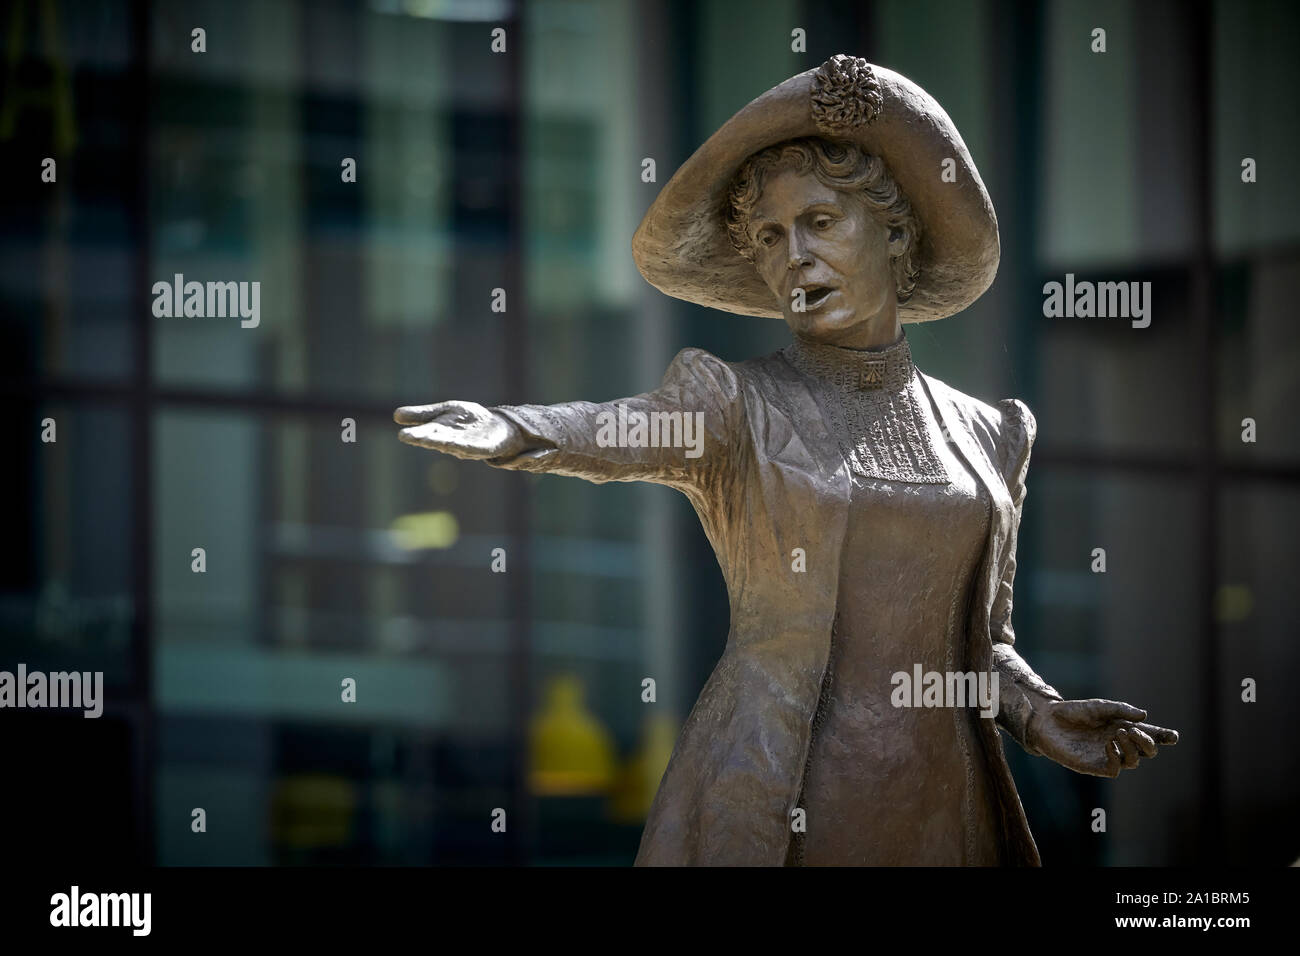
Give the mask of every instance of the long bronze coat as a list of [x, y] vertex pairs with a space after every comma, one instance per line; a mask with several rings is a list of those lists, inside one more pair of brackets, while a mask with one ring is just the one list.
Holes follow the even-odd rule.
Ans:
[[[533, 447], [518, 456], [489, 462], [500, 467], [577, 476], [593, 482], [642, 480], [669, 485], [689, 496], [717, 556], [729, 591], [731, 624], [726, 648], [685, 723], [652, 806], [636, 860], [638, 865], [783, 865], [786, 856], [819, 693], [828, 660], [851, 491], [849, 468], [808, 385], [780, 353], [732, 364], [696, 348], [677, 354], [658, 390], [613, 402], [498, 407], [530, 436]], [[972, 603], [966, 671], [1002, 670], [1000, 723], [1023, 745], [1028, 704], [993, 649], [1015, 642], [1010, 620], [1017, 531], [1035, 422], [1029, 410], [1017, 400], [1003, 400], [995, 408], [921, 375], [943, 430], [992, 495], [993, 515]], [[704, 413], [703, 454], [690, 459], [683, 448], [601, 446], [599, 413], [617, 414], [620, 403], [632, 412]], [[1005, 759], [994, 718], [978, 718], [979, 734], [999, 804], [1005, 863], [1036, 866], [1040, 860]], [[806, 572], [793, 571], [792, 552], [799, 547], [806, 553]]]

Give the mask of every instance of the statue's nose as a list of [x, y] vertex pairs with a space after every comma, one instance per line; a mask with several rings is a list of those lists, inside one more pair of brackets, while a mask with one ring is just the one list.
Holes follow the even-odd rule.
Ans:
[[788, 270], [794, 270], [803, 267], [809, 267], [813, 264], [810, 255], [792, 241], [788, 263]]

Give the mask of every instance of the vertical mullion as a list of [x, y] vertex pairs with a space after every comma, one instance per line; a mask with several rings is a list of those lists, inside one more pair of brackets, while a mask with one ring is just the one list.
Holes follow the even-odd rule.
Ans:
[[1200, 751], [1202, 863], [1223, 863], [1224, 856], [1222, 787], [1220, 778], [1222, 709], [1219, 693], [1221, 656], [1218, 645], [1215, 598], [1219, 580], [1219, 548], [1218, 509], [1221, 496], [1217, 435], [1217, 331], [1214, 313], [1216, 280], [1213, 250], [1214, 235], [1212, 170], [1214, 123], [1213, 0], [1198, 0], [1194, 18], [1192, 63], [1200, 65], [1194, 73], [1190, 101], [1198, 107], [1192, 112], [1193, 134], [1190, 141], [1201, 145], [1192, 154], [1192, 179], [1196, 204], [1194, 224], [1195, 230], [1191, 280], [1193, 329], [1196, 341], [1196, 357], [1201, 385], [1197, 410], [1201, 420], [1201, 443], [1197, 468], [1202, 560], [1197, 590], [1201, 605], [1201, 728], [1205, 738]]
[[134, 790], [136, 859], [142, 863], [155, 864], [154, 796], [155, 728], [153, 705], [152, 645], [154, 638], [153, 590], [152, 435], [152, 348], [153, 326], [149, 292], [152, 257], [150, 226], [150, 91], [151, 9], [147, 0], [136, 0], [132, 9], [132, 32], [135, 50], [130, 70], [135, 98], [134, 125], [127, 136], [136, 173], [128, 211], [135, 252], [134, 268], [135, 288], [130, 298], [136, 319], [132, 326], [133, 373], [130, 406], [132, 445], [130, 451], [131, 508], [134, 520], [130, 544], [134, 611], [132, 641], [130, 694], [137, 706], [126, 708], [132, 725], [132, 785]]
[[[508, 722], [510, 765], [509, 783], [514, 823], [507, 829], [509, 862], [518, 865], [529, 862], [536, 843], [536, 824], [529, 786], [528, 718], [532, 710], [532, 623], [531, 484], [523, 481], [510, 482], [505, 504], [506, 522], [513, 544], [507, 586], [511, 611], [507, 654], [509, 706]], [[505, 326], [509, 331], [502, 352], [503, 378], [512, 393], [528, 394], [527, 339], [529, 317], [523, 265], [524, 231], [524, 179], [526, 172], [525, 141], [526, 104], [524, 96], [526, 42], [521, 5], [514, 4], [506, 27], [510, 52], [504, 57], [508, 78], [507, 120], [504, 146], [509, 157], [510, 173], [506, 185], [509, 214], [506, 238], [504, 287], [508, 290], [510, 304]]]

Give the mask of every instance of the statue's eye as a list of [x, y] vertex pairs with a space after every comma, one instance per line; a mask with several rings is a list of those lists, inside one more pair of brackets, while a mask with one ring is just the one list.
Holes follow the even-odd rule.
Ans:
[[817, 217], [814, 223], [815, 228], [819, 230], [825, 230], [831, 227], [834, 221], [833, 219], [827, 216]]
[[773, 230], [768, 229], [761, 232], [758, 237], [758, 241], [761, 245], [769, 247], [775, 244], [777, 237]]

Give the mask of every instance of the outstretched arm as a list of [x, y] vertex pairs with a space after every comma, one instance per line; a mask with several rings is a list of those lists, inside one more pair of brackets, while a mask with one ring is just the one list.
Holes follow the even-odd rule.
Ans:
[[685, 349], [675, 357], [657, 390], [605, 403], [573, 402], [551, 405], [525, 405], [488, 408], [465, 402], [447, 402], [425, 406], [409, 406], [398, 409], [394, 420], [406, 426], [399, 434], [401, 441], [465, 458], [481, 459], [493, 466], [517, 470], [565, 474], [596, 482], [640, 480], [705, 490], [716, 481], [723, 465], [733, 456], [740, 432], [743, 402], [735, 372], [725, 362], [700, 349]]

